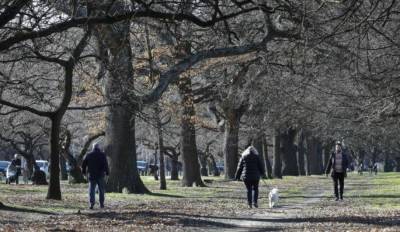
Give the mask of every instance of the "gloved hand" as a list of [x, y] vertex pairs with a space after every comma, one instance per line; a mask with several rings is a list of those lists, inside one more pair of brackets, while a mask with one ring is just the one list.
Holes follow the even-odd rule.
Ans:
[[104, 178], [105, 183], [108, 183], [109, 176], [107, 174]]

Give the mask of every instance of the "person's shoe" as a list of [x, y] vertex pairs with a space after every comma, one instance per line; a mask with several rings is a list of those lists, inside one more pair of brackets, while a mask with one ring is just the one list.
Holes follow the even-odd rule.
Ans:
[[104, 205], [100, 205], [100, 208], [104, 208]]
[[90, 205], [89, 209], [93, 210], [93, 207], [95, 206], [91, 205]]
[[343, 201], [343, 196], [342, 197], [341, 195], [340, 200]]
[[256, 203], [254, 203], [254, 207], [257, 208], [258, 208], [258, 204]]
[[336, 196], [335, 201], [338, 201], [340, 199], [337, 197]]
[[252, 208], [252, 204], [248, 204], [249, 208]]

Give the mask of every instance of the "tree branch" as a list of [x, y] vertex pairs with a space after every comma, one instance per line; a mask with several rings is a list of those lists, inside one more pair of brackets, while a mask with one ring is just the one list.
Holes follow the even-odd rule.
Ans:
[[145, 104], [151, 103], [157, 101], [162, 95], [164, 91], [168, 88], [169, 84], [177, 80], [178, 80], [180, 74], [188, 70], [192, 66], [201, 61], [206, 59], [224, 57], [232, 56], [241, 55], [253, 52], [263, 48], [267, 42], [273, 39], [277, 34], [271, 31], [261, 42], [247, 45], [230, 47], [226, 48], [218, 48], [210, 50], [204, 50], [190, 56], [184, 59], [175, 65], [169, 70], [166, 72], [161, 74], [159, 82], [156, 88], [150, 93], [142, 97], [141, 98], [141, 102]]
[[43, 111], [38, 110], [28, 106], [18, 105], [8, 101], [1, 99], [0, 100], [0, 105], [4, 105], [16, 109], [23, 111], [27, 111], [40, 116], [47, 117], [51, 117], [53, 114], [53, 112]]
[[180, 21], [189, 21], [201, 27], [210, 27], [221, 21], [227, 20], [246, 13], [261, 9], [257, 6], [222, 16], [218, 18], [214, 18], [208, 21], [205, 21], [191, 14], [179, 13], [171, 13], [159, 12], [148, 9], [136, 11], [131, 11], [126, 13], [113, 16], [91, 17], [87, 17], [73, 18], [67, 21], [55, 24], [43, 30], [22, 33], [17, 33], [13, 36], [0, 42], [0, 51], [6, 50], [15, 44], [26, 40], [48, 36], [54, 33], [57, 33], [65, 31], [73, 27], [79, 27], [83, 25], [106, 24], [110, 24], [134, 18], [150, 18]]
[[10, 21], [15, 18], [15, 17], [24, 6], [31, 2], [31, 0], [15, 0], [11, 6], [7, 6], [5, 11], [0, 15], [0, 28], [2, 28]]

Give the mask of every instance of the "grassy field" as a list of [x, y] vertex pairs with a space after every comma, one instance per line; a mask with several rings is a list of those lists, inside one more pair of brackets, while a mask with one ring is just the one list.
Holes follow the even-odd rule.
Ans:
[[[158, 190], [159, 184], [151, 177], [143, 177], [143, 181], [153, 193], [144, 195], [116, 193], [107, 193], [106, 198], [106, 208], [89, 210], [87, 200], [87, 184], [71, 185], [66, 182], [62, 182], [63, 201], [45, 200], [47, 186], [17, 185], [0, 184], [0, 201], [7, 207], [0, 210], [0, 231], [163, 231], [211, 231], [218, 230], [243, 231], [264, 231], [268, 230], [307, 231], [400, 231], [400, 173], [380, 173], [376, 176], [350, 174], [345, 183], [345, 200], [341, 202], [333, 202], [331, 180], [325, 176], [289, 177], [282, 179], [267, 180], [260, 182], [260, 209], [247, 209], [243, 182], [229, 181], [214, 177], [203, 177], [208, 187], [196, 188], [180, 187], [180, 181], [167, 181], [167, 190]], [[267, 208], [267, 193], [273, 187], [278, 187], [281, 199], [277, 208], [271, 209]]]

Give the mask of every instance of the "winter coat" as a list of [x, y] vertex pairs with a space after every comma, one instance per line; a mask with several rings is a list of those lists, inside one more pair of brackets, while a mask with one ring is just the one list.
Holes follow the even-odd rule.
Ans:
[[13, 159], [11, 162], [12, 165], [16, 167], [17, 175], [21, 175], [21, 159], [17, 158], [18, 159]]
[[104, 175], [109, 175], [109, 169], [107, 160], [106, 156], [103, 152], [98, 149], [94, 149], [94, 150], [86, 155], [83, 161], [82, 166], [82, 173], [85, 174], [87, 170], [89, 177], [90, 180], [92, 180], [104, 177]]
[[243, 181], [255, 181], [260, 179], [264, 172], [264, 169], [261, 161], [257, 151], [254, 147], [251, 146], [245, 150], [242, 154], [240, 161], [239, 161], [235, 177], [238, 181], [241, 177]]
[[[333, 152], [330, 157], [325, 172], [327, 175], [330, 171], [332, 178], [335, 174], [335, 170], [336, 154], [337, 153]], [[346, 154], [342, 152], [342, 166], [343, 172], [345, 175], [346, 176], [347, 169], [349, 164], [347, 155]]]

